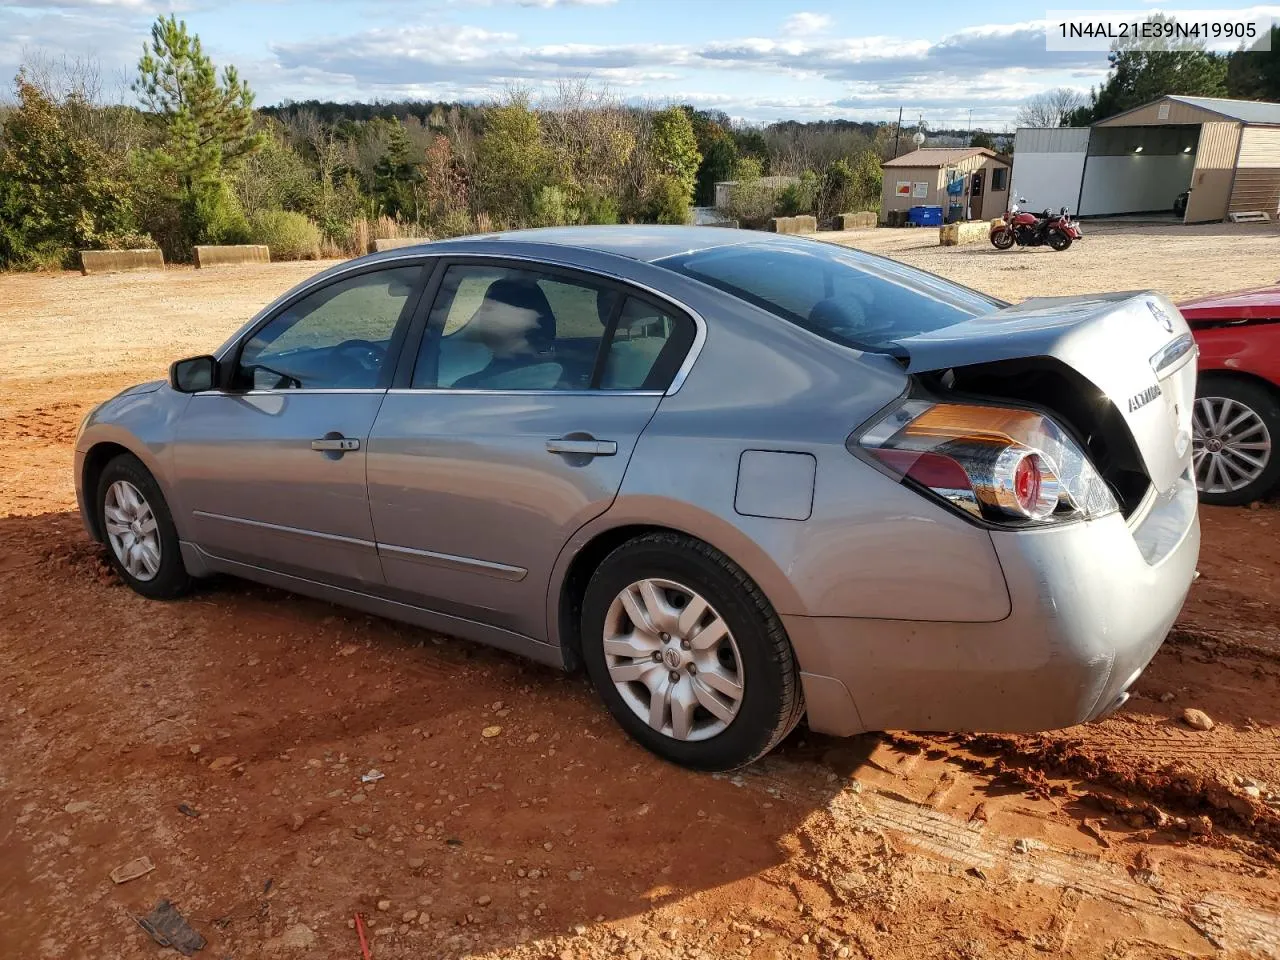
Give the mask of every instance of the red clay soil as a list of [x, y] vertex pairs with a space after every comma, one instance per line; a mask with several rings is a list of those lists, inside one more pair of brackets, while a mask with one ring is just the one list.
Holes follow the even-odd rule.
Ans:
[[[1036, 737], [965, 738], [871, 735], [840, 741], [798, 731], [772, 757], [737, 776], [698, 776], [658, 761], [625, 739], [584, 681], [467, 643], [229, 579], [211, 581], [178, 603], [148, 603], [119, 584], [83, 531], [67, 485], [68, 447], [85, 410], [151, 367], [125, 364], [99, 377], [0, 380], [0, 387], [0, 749], [0, 958], [169, 957], [134, 922], [165, 897], [210, 941], [199, 957], [361, 957], [353, 916], [365, 917], [374, 958], [827, 957], [1280, 957], [1280, 885], [1276, 871], [1280, 769], [1280, 509], [1205, 509], [1201, 574], [1178, 626], [1120, 714], [1099, 724]], [[143, 856], [155, 869], [119, 885], [110, 871]], [[1185, 707], [1204, 710], [1216, 726], [1195, 731], [1180, 718]]]

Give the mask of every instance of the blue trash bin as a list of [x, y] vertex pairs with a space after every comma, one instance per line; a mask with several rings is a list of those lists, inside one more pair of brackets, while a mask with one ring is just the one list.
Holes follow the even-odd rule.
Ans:
[[915, 226], [941, 226], [943, 222], [943, 208], [939, 206], [914, 206], [908, 210], [908, 223]]

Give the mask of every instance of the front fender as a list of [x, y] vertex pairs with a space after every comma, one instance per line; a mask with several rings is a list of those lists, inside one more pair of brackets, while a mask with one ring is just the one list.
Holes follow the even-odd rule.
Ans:
[[[190, 397], [162, 385], [145, 384], [125, 391], [102, 404], [90, 413], [80, 428], [75, 445], [75, 489], [82, 514], [91, 533], [96, 529], [91, 506], [94, 491], [85, 488], [89, 473], [102, 465], [98, 450], [121, 448], [136, 456], [153, 476], [169, 500], [173, 482], [171, 451], [177, 428]], [[179, 517], [174, 515], [180, 537], [184, 533]]]

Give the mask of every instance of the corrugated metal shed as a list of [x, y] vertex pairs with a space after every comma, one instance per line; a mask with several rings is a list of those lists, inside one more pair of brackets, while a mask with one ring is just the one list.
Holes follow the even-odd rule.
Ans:
[[1242, 133], [1229, 209], [1233, 212], [1262, 211], [1275, 216], [1280, 212], [1280, 127], [1260, 127], [1246, 126]]
[[1230, 119], [1250, 124], [1280, 124], [1280, 104], [1254, 101], [1168, 95], [1150, 103], [1099, 121], [1093, 126], [1100, 127], [1181, 124], [1196, 124]]
[[1015, 163], [1018, 156], [1031, 153], [1072, 153], [1086, 151], [1091, 129], [1087, 127], [1068, 127], [1046, 128], [1022, 127], [1015, 132]]
[[1210, 110], [1166, 96], [1158, 100], [1102, 120], [1093, 125], [1099, 128], [1153, 125], [1197, 124], [1222, 120], [1224, 116], [1219, 112]]
[[1250, 124], [1280, 125], [1280, 103], [1171, 95], [1167, 99], [1190, 105], [1194, 107], [1219, 113], [1224, 117]]
[[1214, 221], [1225, 219], [1235, 173], [1236, 159], [1240, 142], [1240, 123], [1232, 121], [1205, 122], [1201, 128], [1184, 221], [1188, 223]]

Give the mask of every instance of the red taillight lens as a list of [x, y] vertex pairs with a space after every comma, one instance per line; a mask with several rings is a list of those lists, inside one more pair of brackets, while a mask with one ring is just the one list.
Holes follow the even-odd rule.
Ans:
[[1118, 508], [1113, 496], [1082, 452], [1066, 434], [1044, 415], [1028, 410], [972, 404], [938, 404], [911, 399], [892, 411], [858, 438], [859, 445], [898, 476], [921, 486], [972, 516], [999, 523], [1035, 523], [1100, 515]]
[[1037, 454], [1028, 454], [1019, 460], [1014, 477], [1014, 483], [1015, 495], [1020, 507], [1029, 512], [1039, 499], [1040, 487], [1039, 458]]

